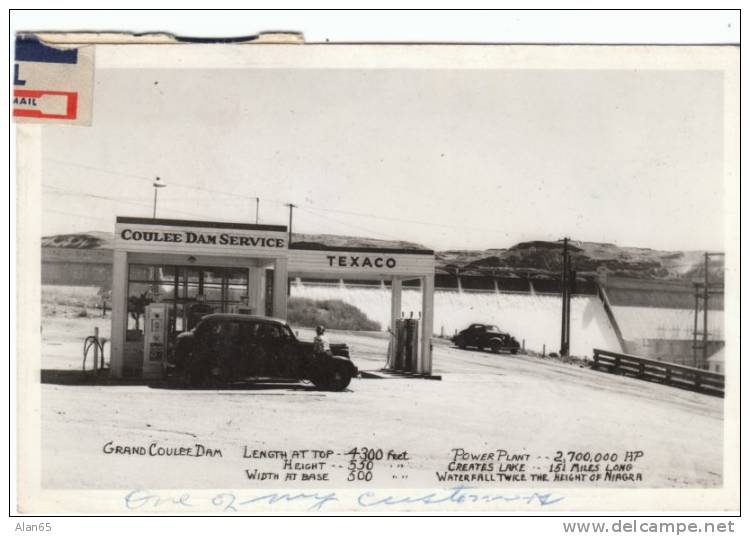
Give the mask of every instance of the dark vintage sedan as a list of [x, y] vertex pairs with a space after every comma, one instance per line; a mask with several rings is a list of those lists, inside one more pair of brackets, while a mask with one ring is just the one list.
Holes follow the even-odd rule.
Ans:
[[351, 378], [359, 372], [349, 358], [348, 346], [341, 344], [333, 344], [330, 351], [324, 354], [314, 355], [312, 342], [299, 341], [285, 321], [265, 317], [236, 314], [212, 314], [203, 317], [193, 329], [178, 335], [172, 357], [168, 366], [168, 375], [173, 381], [179, 380], [191, 386], [212, 385], [222, 385], [248, 379], [269, 378], [310, 381], [320, 388], [328, 390], [343, 390], [349, 385]]
[[506, 351], [515, 354], [519, 351], [520, 345], [517, 340], [513, 336], [506, 332], [501, 331], [497, 326], [486, 324], [473, 324], [461, 331], [452, 338], [453, 343], [460, 348], [473, 347], [480, 349], [489, 349], [494, 352]]

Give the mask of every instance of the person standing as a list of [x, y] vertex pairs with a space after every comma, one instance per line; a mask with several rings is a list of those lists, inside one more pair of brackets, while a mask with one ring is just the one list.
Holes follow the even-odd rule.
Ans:
[[331, 354], [330, 353], [330, 345], [325, 335], [325, 327], [321, 325], [316, 327], [316, 335], [313, 341], [313, 355], [317, 357]]

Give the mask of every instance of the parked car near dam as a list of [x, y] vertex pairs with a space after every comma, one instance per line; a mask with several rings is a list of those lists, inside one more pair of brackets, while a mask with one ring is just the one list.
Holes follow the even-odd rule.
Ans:
[[349, 350], [346, 344], [333, 344], [329, 353], [314, 355], [312, 342], [299, 341], [285, 321], [265, 317], [237, 314], [211, 314], [202, 318], [193, 329], [178, 335], [174, 352], [168, 365], [168, 376], [191, 386], [212, 385], [225, 385], [232, 382], [253, 378], [268, 378], [296, 380], [308, 380], [322, 389], [339, 391], [345, 389], [358, 371], [349, 358]]
[[461, 331], [452, 338], [452, 342], [457, 346], [462, 349], [469, 347], [474, 347], [481, 350], [488, 349], [496, 353], [502, 351], [506, 351], [515, 354], [519, 351], [520, 345], [516, 339], [511, 334], [501, 331], [497, 326], [488, 324], [471, 324], [469, 327]]

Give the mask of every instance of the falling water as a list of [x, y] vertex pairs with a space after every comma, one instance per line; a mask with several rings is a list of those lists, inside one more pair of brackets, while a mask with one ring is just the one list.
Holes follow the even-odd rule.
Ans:
[[[694, 310], [686, 309], [614, 305], [612, 309], [625, 338], [636, 339], [681, 339], [685, 340], [692, 339], [694, 322]], [[714, 331], [720, 338], [724, 337], [724, 314], [709, 314], [709, 332]]]
[[[560, 296], [521, 293], [469, 292], [444, 291], [436, 290], [434, 297], [435, 308], [434, 319], [435, 332], [439, 333], [441, 326], [449, 335], [475, 322], [494, 324], [514, 335], [520, 341], [525, 338], [527, 350], [540, 352], [545, 344], [548, 351], [555, 351], [559, 347], [560, 333]], [[586, 355], [591, 356], [593, 348], [619, 350], [619, 344], [600, 301], [595, 296], [574, 296], [571, 301], [571, 354], [581, 356]], [[371, 319], [379, 322], [384, 329], [388, 326], [390, 315], [390, 289], [381, 287], [369, 287], [346, 285], [342, 287], [307, 284], [301, 287], [292, 286], [291, 296], [309, 298], [317, 300], [338, 299], [355, 306]], [[404, 288], [402, 294], [402, 310], [408, 314], [413, 311], [416, 318], [421, 311], [421, 291]]]

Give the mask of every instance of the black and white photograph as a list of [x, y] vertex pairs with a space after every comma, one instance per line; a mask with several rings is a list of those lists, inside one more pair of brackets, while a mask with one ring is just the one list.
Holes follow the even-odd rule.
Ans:
[[300, 32], [269, 32], [217, 43], [162, 34], [57, 33], [37, 30], [15, 34], [12, 106], [16, 132], [18, 227], [18, 505], [23, 512], [150, 514], [298, 512], [308, 513], [537, 512], [647, 510], [739, 511], [739, 46], [714, 46], [308, 43]]

